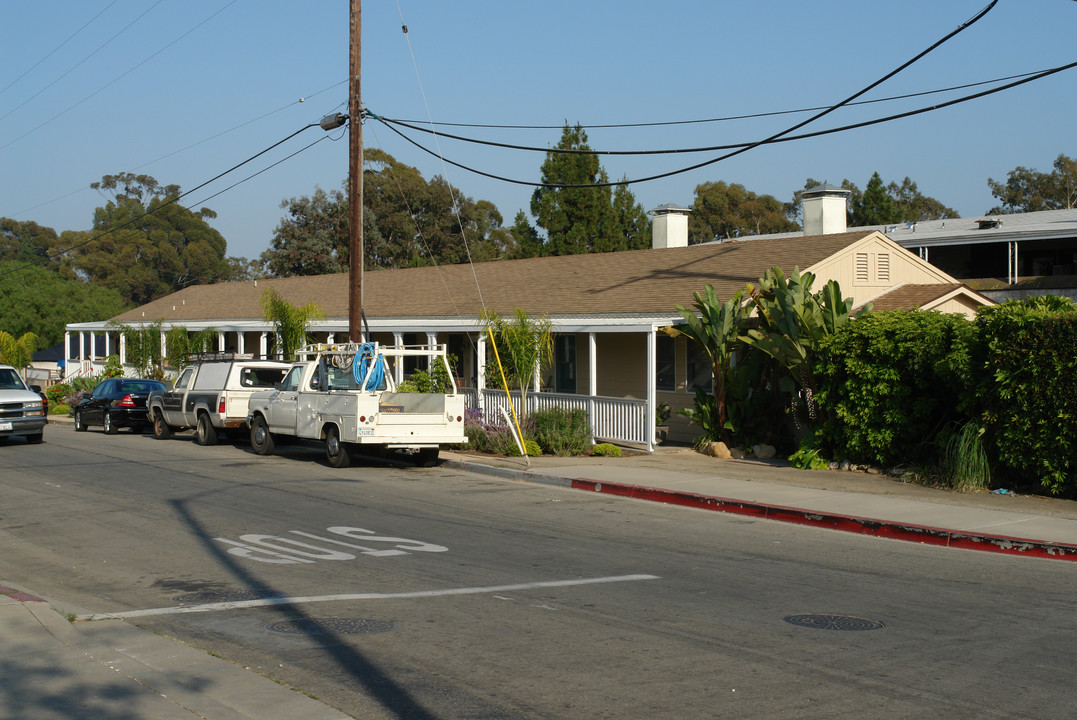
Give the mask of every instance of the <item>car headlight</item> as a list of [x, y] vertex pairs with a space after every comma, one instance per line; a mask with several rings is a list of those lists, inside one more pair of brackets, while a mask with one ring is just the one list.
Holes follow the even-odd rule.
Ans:
[[23, 404], [24, 416], [35, 416], [44, 414], [44, 408], [42, 403], [38, 402], [27, 402]]

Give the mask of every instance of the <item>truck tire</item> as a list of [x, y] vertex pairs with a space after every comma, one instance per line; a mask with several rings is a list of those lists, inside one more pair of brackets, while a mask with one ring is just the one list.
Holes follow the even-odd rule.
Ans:
[[330, 426], [326, 431], [325, 445], [326, 453], [326, 460], [328, 465], [335, 468], [342, 468], [347, 467], [350, 463], [350, 457], [348, 449], [345, 444], [340, 439], [338, 430], [336, 426]]
[[113, 424], [110, 413], [106, 411], [103, 417], [103, 432], [108, 435], [115, 435], [118, 431], [118, 427]]
[[82, 410], [76, 409], [74, 413], [74, 420], [75, 430], [79, 432], [84, 432], [88, 429], [83, 420]]
[[252, 421], [250, 437], [252, 449], [259, 455], [271, 455], [275, 449], [275, 440], [264, 418], [260, 414]]
[[36, 434], [29, 435], [25, 436], [27, 443], [32, 444], [38, 444], [43, 442], [43, 431]]
[[153, 431], [155, 439], [169, 439], [173, 433], [172, 429], [167, 423], [164, 418], [162, 411], [158, 409], [154, 412], [153, 421]]
[[197, 444], [205, 446], [215, 445], [217, 442], [217, 431], [213, 426], [207, 413], [203, 412], [198, 414], [196, 425], [195, 440]]

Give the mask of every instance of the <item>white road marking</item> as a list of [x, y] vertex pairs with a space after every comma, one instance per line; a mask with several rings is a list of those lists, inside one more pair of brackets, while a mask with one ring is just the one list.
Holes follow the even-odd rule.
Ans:
[[341, 601], [410, 599], [485, 594], [551, 588], [580, 586], [597, 584], [657, 580], [659, 576], [643, 574], [527, 583], [496, 586], [455, 588], [397, 593], [361, 593], [298, 597], [285, 597], [184, 606], [179, 606], [77, 616], [76, 621], [132, 618], [219, 611], [250, 608]]

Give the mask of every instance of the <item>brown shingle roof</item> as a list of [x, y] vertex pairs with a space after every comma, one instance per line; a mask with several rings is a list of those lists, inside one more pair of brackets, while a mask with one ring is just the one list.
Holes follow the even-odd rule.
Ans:
[[920, 308], [942, 298], [948, 294], [964, 286], [960, 283], [955, 284], [934, 284], [930, 285], [912, 284], [902, 286], [872, 300], [872, 309], [876, 311], [897, 310], [910, 310]]
[[[363, 308], [367, 317], [475, 317], [482, 311], [477, 285], [486, 307], [505, 315], [517, 306], [532, 314], [566, 315], [667, 314], [676, 304], [691, 306], [694, 294], [710, 282], [720, 298], [726, 298], [776, 265], [789, 272], [795, 266], [803, 270], [827, 258], [872, 233], [863, 231], [851, 233], [738, 241], [667, 249], [653, 249], [455, 265], [365, 272]], [[316, 303], [331, 318], [348, 317], [348, 277], [347, 273], [190, 287], [115, 317], [116, 322], [156, 321], [177, 322], [224, 319], [261, 319], [260, 298], [266, 287], [271, 287], [292, 304]]]

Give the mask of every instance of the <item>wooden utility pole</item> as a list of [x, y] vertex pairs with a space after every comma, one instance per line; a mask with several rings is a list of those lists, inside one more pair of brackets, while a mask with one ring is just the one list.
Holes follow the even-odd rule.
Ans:
[[361, 104], [361, 0], [351, 0], [350, 9], [349, 118], [349, 284], [349, 339], [353, 342], [362, 342], [363, 274], [364, 249], [362, 220], [363, 216], [363, 154]]

